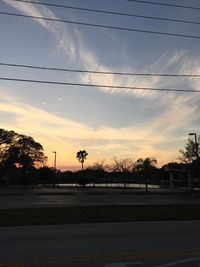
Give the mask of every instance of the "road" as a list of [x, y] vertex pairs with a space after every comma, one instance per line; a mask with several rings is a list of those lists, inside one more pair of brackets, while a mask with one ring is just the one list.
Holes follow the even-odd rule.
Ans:
[[0, 191], [0, 209], [15, 208], [23, 208], [46, 207], [53, 207], [76, 206], [82, 206], [113, 205], [134, 205], [165, 204], [179, 204], [200, 203], [200, 198], [194, 198], [190, 195], [180, 191], [176, 194], [172, 194], [173, 191], [166, 193], [161, 190], [157, 191], [150, 190], [150, 192], [147, 196], [142, 190], [127, 189], [89, 188], [84, 189], [78, 188], [19, 188], [14, 189], [6, 188], [2, 188]]
[[154, 267], [181, 266], [200, 266], [200, 221], [173, 221], [169, 222], [147, 222], [99, 224], [62, 225], [42, 226], [10, 227], [0, 227], [0, 267], [5, 267], [45, 266], [62, 267], [66, 266], [75, 267], [103, 267], [150, 266]]

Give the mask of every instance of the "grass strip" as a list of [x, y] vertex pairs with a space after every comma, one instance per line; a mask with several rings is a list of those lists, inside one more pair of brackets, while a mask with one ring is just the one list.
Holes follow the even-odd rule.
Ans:
[[69, 207], [45, 208], [33, 208], [11, 209], [0, 209], [0, 226], [13, 226], [36, 225], [64, 224], [71, 223], [90, 223], [113, 222], [122, 222], [145, 221], [179, 220], [195, 220], [200, 219], [200, 204], [189, 204], [185, 205], [151, 205], [129, 206], [111, 206]]

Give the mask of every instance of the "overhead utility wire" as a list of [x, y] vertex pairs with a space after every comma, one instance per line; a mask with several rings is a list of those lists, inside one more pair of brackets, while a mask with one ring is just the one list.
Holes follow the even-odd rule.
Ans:
[[92, 87], [107, 88], [116, 89], [135, 90], [157, 91], [159, 91], [178, 92], [196, 93], [200, 93], [200, 90], [188, 89], [179, 89], [161, 88], [155, 88], [143, 87], [125, 86], [105, 85], [93, 84], [75, 83], [64, 82], [54, 81], [39, 80], [23, 79], [16, 78], [0, 77], [0, 80], [9, 81], [21, 82], [34, 83], [46, 84], [63, 85], [73, 86]]
[[142, 30], [130, 28], [121, 27], [104, 25], [98, 24], [84, 23], [82, 22], [72, 21], [57, 19], [42, 17], [28, 15], [13, 13], [8, 12], [4, 12], [0, 11], [0, 15], [16, 16], [19, 17], [30, 18], [42, 20], [59, 22], [73, 24], [78, 25], [82, 25], [90, 27], [103, 28], [118, 30], [133, 32], [139, 32], [144, 33], [161, 35], [165, 36], [169, 36], [187, 38], [196, 39], [200, 39], [200, 36], [192, 35], [181, 34], [164, 32], [154, 31], [146, 30]]
[[189, 6], [185, 5], [180, 5], [172, 4], [157, 2], [152, 1], [136, 0], [129, 0], [127, 1], [134, 2], [148, 4], [158, 5], [163, 6], [175, 7], [180, 8], [191, 9], [196, 10], [200, 10], [200, 7]]
[[137, 15], [139, 14], [124, 13], [111, 11], [103, 10], [92, 9], [79, 7], [64, 5], [52, 4], [44, 2], [40, 2], [21, 0], [14, 0], [12, 1], [20, 2], [29, 3], [33, 4], [49, 6], [54, 7], [70, 9], [79, 10], [83, 11], [100, 13], [112, 15], [117, 15], [124, 16], [141, 18], [157, 20], [167, 21], [184, 23], [193, 24], [200, 24], [200, 22], [184, 20], [177, 19], [167, 18], [153, 16]]
[[4, 63], [0, 62], [0, 66], [18, 67], [22, 68], [26, 68], [43, 70], [58, 71], [69, 72], [82, 73], [101, 74], [121, 75], [128, 76], [149, 76], [168, 77], [200, 77], [200, 74], [168, 74], [150, 73], [141, 73], [123, 72], [116, 72], [104, 71], [86, 70], [75, 69], [59, 68], [49, 67], [37, 66], [20, 64], [6, 63]]

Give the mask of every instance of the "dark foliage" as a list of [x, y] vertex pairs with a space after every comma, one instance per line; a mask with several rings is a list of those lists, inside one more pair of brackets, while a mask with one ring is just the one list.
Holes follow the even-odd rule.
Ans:
[[8, 131], [0, 128], [0, 175], [1, 181], [6, 173], [7, 172], [14, 167], [21, 169], [23, 174], [23, 179], [31, 173], [34, 169], [34, 167], [39, 166], [46, 161], [46, 157], [44, 156], [43, 149], [42, 145], [34, 140], [32, 137], [20, 134], [13, 131]]

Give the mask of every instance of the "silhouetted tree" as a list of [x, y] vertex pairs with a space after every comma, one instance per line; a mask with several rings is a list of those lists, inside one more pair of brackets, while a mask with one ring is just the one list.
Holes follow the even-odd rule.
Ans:
[[79, 179], [79, 183], [82, 187], [86, 187], [85, 186], [88, 182], [85, 176], [85, 173], [83, 171], [83, 167], [84, 161], [85, 161], [88, 154], [86, 151], [87, 150], [81, 150], [77, 152], [76, 157], [78, 159], [81, 164], [82, 168], [82, 173], [81, 171]]
[[87, 150], [81, 150], [77, 152], [76, 157], [78, 159], [82, 166], [82, 170], [83, 172], [83, 167], [84, 161], [85, 161], [88, 154], [86, 151]]
[[197, 157], [200, 158], [200, 148], [199, 144], [200, 140], [200, 135], [198, 138], [198, 143], [196, 147], [195, 141], [189, 138], [187, 141], [186, 146], [185, 144], [185, 149], [183, 149], [179, 150], [180, 154], [181, 154], [178, 158], [181, 162], [186, 163], [192, 163], [192, 162], [197, 160]]
[[145, 182], [145, 189], [147, 193], [148, 191], [148, 181], [151, 176], [152, 172], [154, 171], [156, 167], [154, 166], [157, 164], [157, 160], [154, 158], [149, 158], [149, 157], [144, 159], [140, 158], [136, 161], [136, 170], [141, 173], [144, 178]]
[[39, 171], [39, 179], [40, 183], [52, 183], [56, 181], [54, 181], [55, 179], [55, 169], [52, 167], [48, 167], [47, 166], [39, 168], [38, 173]]
[[95, 171], [102, 171], [102, 172], [107, 170], [108, 166], [105, 164], [105, 160], [103, 158], [103, 160], [96, 162], [91, 166], [89, 167]]
[[95, 183], [93, 182], [99, 182], [103, 180], [104, 180], [106, 173], [106, 169], [109, 167], [105, 164], [105, 160], [101, 160], [101, 161], [96, 162], [91, 166], [89, 166], [86, 170], [87, 176], [89, 176], [91, 181], [91, 182]]
[[182, 154], [178, 158], [182, 163], [186, 163], [188, 172], [190, 173], [193, 178], [198, 178], [199, 180], [200, 174], [200, 145], [199, 147], [200, 140], [200, 136], [198, 136], [197, 140], [198, 140], [196, 145], [195, 141], [189, 138], [185, 146], [185, 148], [183, 151], [182, 148], [179, 152]]
[[112, 171], [117, 172], [133, 172], [134, 168], [135, 168], [135, 164], [133, 160], [129, 158], [121, 159], [117, 159], [115, 156], [113, 159], [114, 164], [113, 162], [113, 165], [111, 167]]
[[119, 182], [123, 182], [125, 188], [128, 183], [130, 178], [132, 178], [134, 169], [135, 168], [135, 164], [133, 160], [129, 158], [119, 159], [118, 160], [115, 156], [112, 160], [113, 160], [113, 164], [110, 166], [112, 171], [115, 173], [115, 180]]
[[6, 170], [8, 170], [10, 167], [15, 166], [22, 169], [24, 173], [28, 171], [33, 167], [37, 165], [41, 165], [45, 161], [45, 157], [43, 152], [43, 148], [41, 144], [37, 142], [35, 142], [33, 138], [25, 135], [19, 134], [13, 131], [9, 131], [2, 129], [0, 129], [0, 162], [1, 178], [2, 178]]

